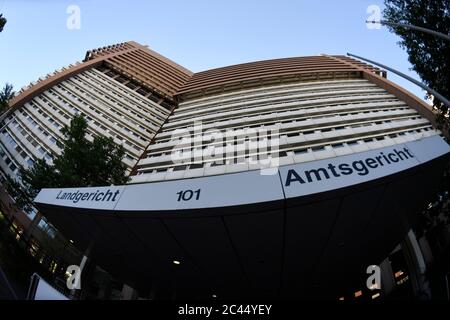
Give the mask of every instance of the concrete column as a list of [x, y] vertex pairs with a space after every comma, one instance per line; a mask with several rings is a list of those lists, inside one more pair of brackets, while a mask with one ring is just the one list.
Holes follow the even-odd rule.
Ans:
[[81, 298], [83, 290], [85, 279], [86, 281], [86, 273], [88, 272], [84, 272], [86, 268], [86, 266], [89, 262], [89, 257], [91, 249], [93, 245], [93, 242], [91, 242], [87, 249], [86, 249], [84, 253], [81, 261], [79, 265], [81, 276], [80, 274], [81, 288], [79, 289], [72, 289], [70, 293], [70, 298], [74, 300], [77, 294], [77, 291], [81, 291], [78, 296], [78, 298]]
[[157, 286], [155, 282], [152, 282], [151, 288], [149, 296], [149, 300], [154, 300], [156, 296], [157, 292]]
[[420, 247], [420, 251], [422, 252], [425, 262], [426, 266], [429, 267], [433, 262], [434, 258], [428, 241], [426, 237], [424, 236], [418, 240], [418, 243]]
[[383, 260], [379, 267], [380, 267], [381, 275], [381, 288], [382, 296], [385, 297], [394, 289], [395, 285], [395, 279], [393, 273], [393, 272], [389, 258], [385, 258], [387, 259]]
[[[88, 259], [88, 258], [85, 254], [82, 258], [82, 260], [79, 266], [80, 270], [80, 276], [81, 288], [79, 289], [71, 289], [70, 293], [70, 297], [72, 300], [76, 299], [77, 295], [77, 291], [81, 291], [81, 290], [83, 287], [84, 277], [81, 277], [82, 273], [83, 275], [83, 270]], [[81, 292], [78, 296], [79, 297], [81, 296]]]
[[122, 299], [120, 300], [136, 300], [138, 296], [138, 292], [136, 290], [129, 286], [125, 284], [124, 283], [122, 290]]
[[413, 290], [415, 296], [421, 299], [431, 299], [431, 293], [428, 280], [425, 278], [426, 266], [425, 260], [420, 248], [419, 244], [413, 231], [410, 230], [402, 244], [402, 246], [408, 268], [411, 283]]

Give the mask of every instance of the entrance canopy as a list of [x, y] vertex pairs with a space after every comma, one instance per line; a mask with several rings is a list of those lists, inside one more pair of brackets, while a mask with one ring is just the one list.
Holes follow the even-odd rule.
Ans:
[[439, 135], [415, 141], [343, 156], [280, 167], [274, 175], [262, 175], [259, 170], [199, 178], [118, 186], [89, 188], [43, 189], [35, 199], [36, 205], [58, 229], [70, 239], [83, 252], [90, 246], [90, 258], [118, 279], [138, 289], [153, 293], [162, 298], [181, 297], [267, 297], [329, 294], [336, 297], [359, 281], [369, 265], [380, 263], [403, 238], [439, 181], [449, 148]]

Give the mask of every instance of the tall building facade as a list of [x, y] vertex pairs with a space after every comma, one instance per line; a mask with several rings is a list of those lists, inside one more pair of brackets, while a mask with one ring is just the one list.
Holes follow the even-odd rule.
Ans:
[[[33, 165], [35, 159], [42, 158], [51, 163], [54, 157], [61, 153], [63, 135], [60, 131], [62, 127], [69, 124], [74, 115], [81, 113], [85, 115], [88, 122], [88, 140], [97, 135], [109, 137], [124, 147], [126, 154], [123, 160], [129, 174], [140, 157], [175, 106], [174, 93], [193, 73], [136, 42], [128, 42], [87, 51], [84, 62], [77, 62], [40, 78], [20, 90], [10, 104], [10, 110], [1, 116], [0, 155], [2, 181], [7, 176], [16, 177], [21, 166], [26, 169]], [[40, 230], [30, 222], [37, 216], [34, 210], [25, 215], [8, 204], [9, 210], [14, 211], [13, 218], [15, 226], [20, 232], [28, 230], [28, 237], [33, 229], [38, 237]], [[4, 203], [11, 203], [9, 196], [3, 192], [2, 197]], [[47, 224], [38, 216], [36, 223], [45, 228]]]
[[[341, 288], [358, 279], [364, 265], [380, 264], [405, 237], [413, 238], [409, 232], [441, 172], [448, 148], [435, 126], [432, 109], [421, 100], [388, 80], [385, 71], [343, 56], [300, 57], [254, 62], [193, 73], [142, 45], [129, 42], [89, 51], [82, 62], [49, 75], [21, 91], [11, 103], [11, 108], [2, 118], [0, 167], [3, 175], [15, 176], [19, 167], [30, 168], [37, 157], [50, 161], [61, 152], [61, 129], [77, 113], [84, 113], [88, 121], [88, 138], [98, 135], [111, 137], [125, 148], [124, 162], [131, 180], [129, 185], [89, 189], [42, 190], [35, 202], [38, 210], [92, 260], [127, 284], [153, 296], [231, 297], [242, 296], [294, 296], [299, 292], [322, 296], [330, 282], [338, 289], [326, 293], [338, 297]], [[18, 224], [23, 220], [18, 212], [11, 214]], [[417, 192], [419, 185], [428, 188], [423, 192]], [[24, 225], [20, 227], [27, 230], [36, 224]], [[3, 195], [3, 203], [12, 200]]]
[[61, 128], [69, 123], [72, 117], [79, 112], [85, 114], [88, 121], [88, 138], [98, 135], [110, 137], [125, 148], [126, 154], [124, 162], [130, 171], [175, 106], [173, 95], [178, 86], [184, 82], [191, 75], [188, 71], [151, 51], [147, 48], [134, 43], [127, 43], [87, 52], [85, 61], [62, 69], [22, 89], [12, 102], [12, 110], [3, 118], [2, 141], [2, 148], [8, 155], [2, 168], [5, 174], [14, 175], [19, 166], [27, 168], [33, 163], [33, 159], [43, 157], [48, 161], [61, 152]]
[[[248, 145], [252, 132], [263, 129], [269, 132], [277, 131], [279, 166], [335, 157], [379, 148], [438, 134], [430, 122], [416, 110], [387, 90], [362, 77], [355, 65], [348, 67], [346, 58], [325, 56], [266, 61], [196, 73], [179, 92], [180, 102], [174, 113], [164, 125], [154, 142], [137, 164], [133, 182], [157, 181], [222, 174], [255, 169], [247, 160], [251, 158], [265, 158], [270, 149], [258, 151], [258, 145]], [[193, 142], [191, 148], [183, 147], [182, 133], [176, 133], [182, 129], [192, 136], [196, 125], [201, 126], [201, 130], [211, 134], [191, 138], [205, 141]], [[225, 136], [215, 142], [213, 129], [224, 133], [234, 131], [237, 136], [231, 141]], [[174, 164], [173, 157], [178, 144], [187, 158]], [[214, 157], [215, 149], [225, 156], [219, 162]], [[204, 159], [196, 154], [209, 155], [210, 160]], [[231, 154], [235, 148], [237, 154]], [[327, 70], [321, 73], [320, 68]]]

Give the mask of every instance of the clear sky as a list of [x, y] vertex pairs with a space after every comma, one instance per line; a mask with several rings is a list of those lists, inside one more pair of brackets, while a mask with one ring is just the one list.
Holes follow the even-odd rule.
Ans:
[[[353, 53], [388, 65], [419, 79], [416, 74], [409, 71], [410, 65], [405, 51], [398, 46], [399, 38], [391, 33], [384, 27], [372, 30], [367, 28], [365, 21], [370, 15], [366, 12], [369, 5], [378, 5], [383, 8], [382, 0], [349, 0], [345, 1], [327, 0], [225, 0], [221, 1], [207, 0], [128, 0], [124, 1], [102, 0], [0, 0], [0, 11], [9, 20], [0, 36], [0, 87], [6, 82], [12, 83], [17, 89], [58, 68], [83, 59], [87, 50], [111, 44], [132, 40], [148, 45], [154, 50], [195, 72], [222, 66], [252, 61], [294, 56]], [[66, 22], [72, 15], [66, 11], [71, 4], [80, 8], [80, 29], [69, 29]], [[405, 80], [388, 73], [388, 78], [423, 98], [423, 92]]]

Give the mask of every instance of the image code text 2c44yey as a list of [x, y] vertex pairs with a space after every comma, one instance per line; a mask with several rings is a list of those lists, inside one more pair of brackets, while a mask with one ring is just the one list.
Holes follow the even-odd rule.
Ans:
[[234, 304], [226, 305], [221, 305], [220, 307], [206, 306], [194, 306], [186, 304], [186, 305], [178, 307], [178, 315], [201, 315], [208, 318], [214, 314], [229, 315], [269, 315], [272, 307], [272, 305], [243, 305], [245, 304], [239, 305]]

